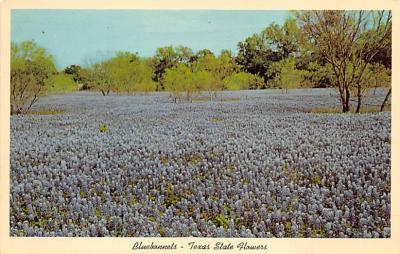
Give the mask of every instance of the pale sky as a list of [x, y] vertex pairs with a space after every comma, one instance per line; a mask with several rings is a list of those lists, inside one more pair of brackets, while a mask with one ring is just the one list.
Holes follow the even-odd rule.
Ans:
[[233, 11], [199, 10], [12, 10], [11, 33], [12, 41], [17, 42], [34, 39], [41, 47], [45, 48], [55, 57], [57, 68], [63, 68], [72, 64], [85, 65], [88, 59], [94, 59], [105, 56], [110, 57], [117, 51], [126, 51], [137, 52], [142, 56], [152, 56], [158, 47], [183, 45], [191, 48], [195, 51], [208, 48], [218, 55], [222, 49], [229, 49], [236, 53], [238, 43], [254, 33], [258, 33], [273, 22], [280, 24], [290, 15], [288, 11]]

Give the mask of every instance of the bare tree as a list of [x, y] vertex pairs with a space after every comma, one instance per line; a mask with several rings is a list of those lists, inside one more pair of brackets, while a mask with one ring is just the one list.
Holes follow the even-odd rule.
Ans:
[[324, 10], [322, 11], [305, 11], [297, 13], [297, 17], [304, 32], [313, 51], [320, 55], [331, 67], [334, 73], [334, 86], [338, 87], [342, 106], [342, 111], [347, 113], [350, 109], [350, 104], [351, 90], [354, 89], [357, 97], [357, 107], [356, 112], [360, 111], [364, 89], [362, 81], [363, 76], [367, 67], [372, 61], [373, 57], [382, 49], [390, 46], [391, 42], [392, 20], [392, 16], [391, 11], [352, 11]]

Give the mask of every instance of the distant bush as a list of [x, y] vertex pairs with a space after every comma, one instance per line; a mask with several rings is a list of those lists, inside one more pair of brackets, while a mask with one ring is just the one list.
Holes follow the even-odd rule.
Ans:
[[229, 90], [238, 90], [255, 89], [260, 88], [262, 87], [264, 83], [262, 79], [256, 75], [248, 73], [242, 72], [238, 72], [240, 73], [235, 73], [229, 76], [223, 80], [226, 89]]
[[47, 80], [46, 85], [46, 94], [63, 93], [71, 92], [77, 90], [77, 85], [74, 81], [74, 80], [71, 76], [66, 74], [61, 73], [54, 76]]

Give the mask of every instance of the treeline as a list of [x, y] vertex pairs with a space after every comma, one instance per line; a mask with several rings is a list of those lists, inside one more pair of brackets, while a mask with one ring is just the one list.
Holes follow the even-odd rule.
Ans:
[[174, 100], [192, 100], [193, 96], [206, 91], [212, 99], [219, 91], [228, 90], [278, 88], [287, 91], [292, 88], [313, 87], [338, 87], [343, 112], [350, 111], [350, 98], [355, 97], [357, 101], [357, 112], [359, 112], [366, 91], [372, 87], [390, 86], [391, 78], [391, 38], [392, 20], [390, 11], [297, 11], [281, 25], [273, 23], [259, 33], [253, 35], [238, 43], [238, 52], [235, 56], [230, 50], [224, 50], [217, 55], [212, 51], [205, 49], [195, 52], [190, 48], [182, 46], [175, 47], [169, 46], [157, 49], [154, 56], [145, 58], [130, 52], [119, 52], [109, 59], [93, 63], [89, 66], [72, 65], [59, 72], [55, 70], [53, 58], [31, 41], [12, 45], [11, 74], [12, 112], [21, 113], [26, 110], [45, 92], [69, 91], [78, 88], [82, 90], [97, 90], [106, 96], [111, 92], [133, 94], [157, 91], [169, 91]]
[[175, 100], [180, 99], [185, 99], [190, 100], [194, 94], [203, 91], [209, 92], [209, 94], [215, 96], [218, 91], [226, 90], [255, 89], [265, 87], [263, 80], [257, 75], [245, 72], [236, 61], [236, 57], [229, 50], [223, 50], [217, 57], [212, 51], [205, 49], [195, 52], [190, 48], [182, 46], [175, 47], [170, 46], [158, 48], [154, 56], [147, 58], [143, 58], [136, 54], [128, 52], [118, 52], [115, 56], [110, 59], [93, 64], [89, 68], [85, 68], [75, 65], [65, 68], [64, 73], [71, 75], [76, 83], [80, 85], [80, 89], [85, 90], [95, 89], [101, 91], [104, 96], [112, 92], [126, 93], [130, 94], [157, 91], [169, 91], [173, 96]]

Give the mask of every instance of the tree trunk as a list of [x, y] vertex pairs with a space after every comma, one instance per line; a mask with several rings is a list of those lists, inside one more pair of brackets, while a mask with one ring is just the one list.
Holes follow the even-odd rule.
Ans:
[[348, 97], [347, 96], [347, 92], [345, 91], [343, 91], [343, 95], [339, 97], [341, 98], [340, 99], [342, 103], [342, 112], [345, 113], [349, 111], [350, 110]]
[[342, 112], [344, 113], [348, 112], [348, 107], [345, 102], [346, 101], [342, 101]]
[[350, 108], [350, 104], [349, 106], [350, 100], [350, 92], [348, 88], [346, 87], [343, 92], [344, 93], [342, 97], [341, 95], [342, 105], [342, 112], [344, 113], [349, 112]]
[[358, 97], [357, 106], [355, 113], [360, 113], [361, 105], [362, 101], [361, 97], [362, 96]]
[[384, 107], [385, 107], [388, 100], [391, 94], [391, 88], [390, 88], [387, 94], [386, 95], [386, 96], [381, 106], [380, 111], [381, 112], [383, 111]]
[[361, 86], [359, 85], [358, 84], [357, 91], [357, 105], [356, 112], [354, 113], [359, 113], [361, 108], [362, 100]]

